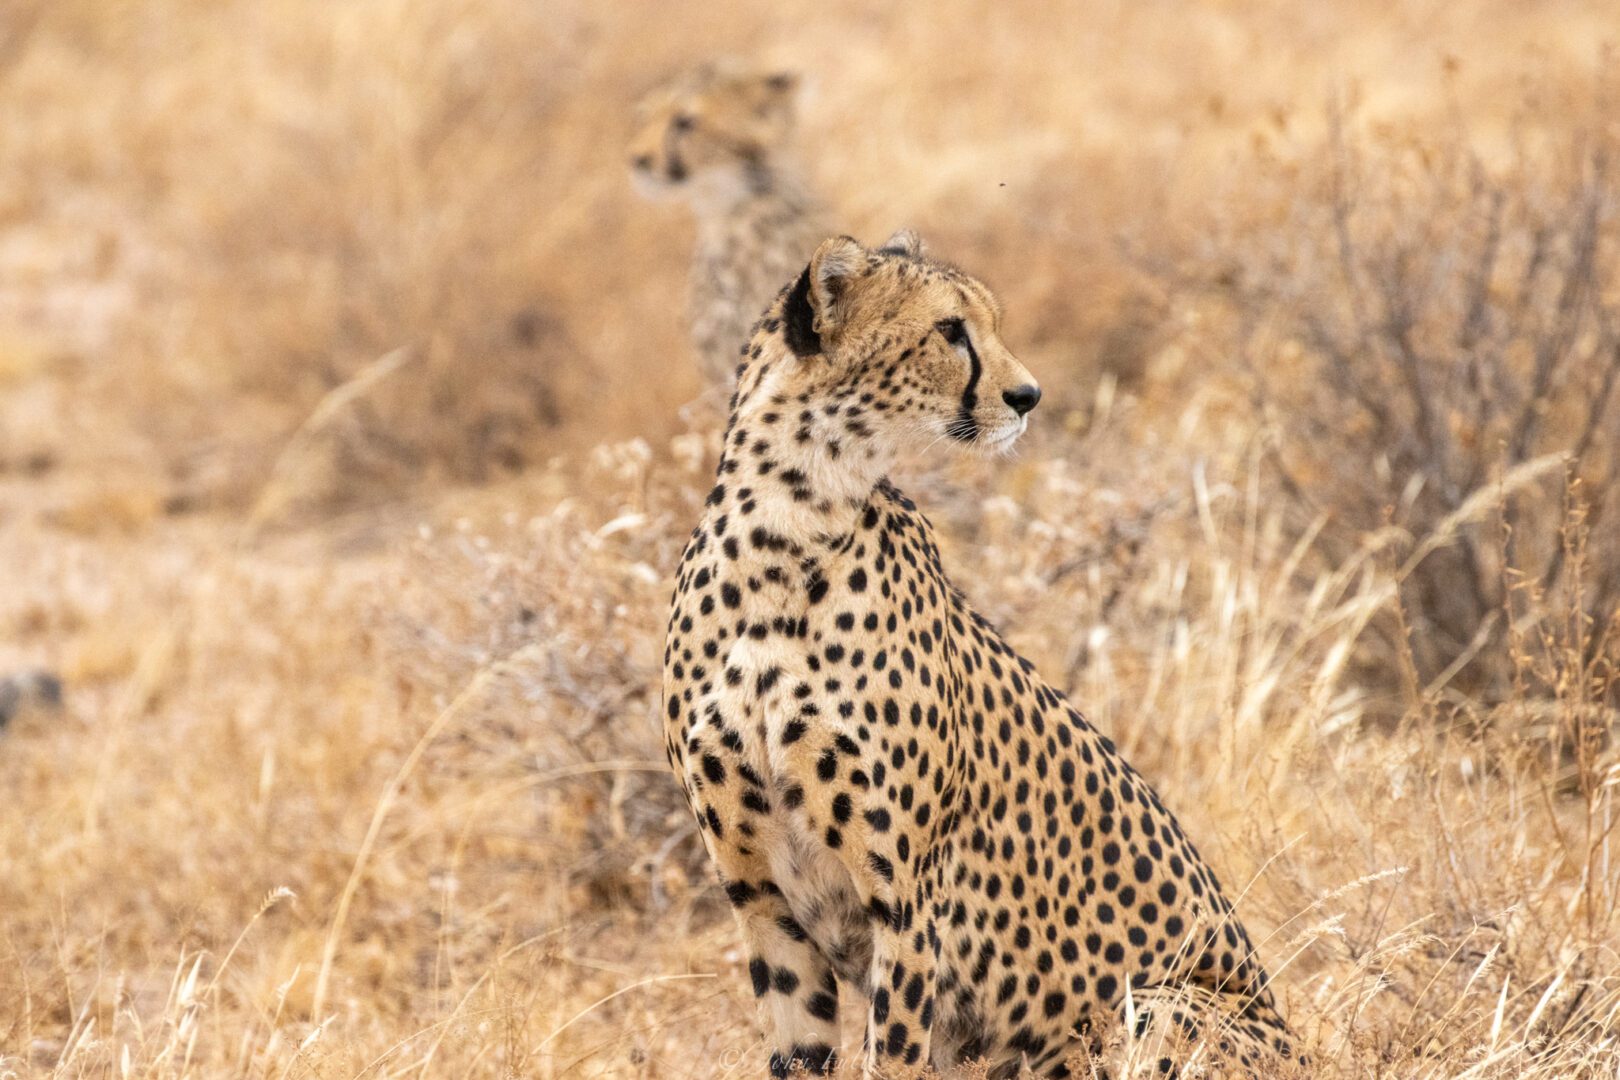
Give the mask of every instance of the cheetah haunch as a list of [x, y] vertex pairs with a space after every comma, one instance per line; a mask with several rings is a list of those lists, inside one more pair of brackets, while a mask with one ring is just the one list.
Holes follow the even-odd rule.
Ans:
[[884, 476], [899, 452], [945, 440], [994, 454], [1014, 444], [1041, 392], [999, 338], [1001, 308], [980, 282], [927, 256], [907, 232], [872, 251], [845, 237], [826, 241], [758, 324], [739, 375], [716, 484], [680, 565], [665, 653], [666, 746], [741, 927], [769, 1036], [771, 1075], [832, 1072], [839, 1051], [838, 994], [849, 990], [867, 1000], [864, 1072], [897, 1077], [982, 1059], [1000, 1077], [1027, 1063], [1038, 1075], [1059, 1077], [1098, 1047], [1128, 1011], [1138, 1034], [1205, 1044], [1191, 1057], [1152, 1057], [1154, 1070], [1201, 1063], [1216, 1070], [1286, 1069], [1295, 1053], [1257, 957], [1217, 880], [1148, 782], [970, 606], [945, 575], [929, 522]]

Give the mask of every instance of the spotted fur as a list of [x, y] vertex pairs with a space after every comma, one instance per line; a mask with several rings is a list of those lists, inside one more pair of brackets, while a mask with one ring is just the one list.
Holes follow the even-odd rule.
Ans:
[[771, 1074], [830, 1071], [837, 1059], [839, 995], [852, 992], [867, 1002], [863, 1068], [868, 1075], [905, 1076], [985, 1058], [995, 1076], [1009, 1076], [1026, 1061], [1038, 1076], [1063, 1077], [1128, 1013], [1139, 1022], [1130, 1045], [1168, 1048], [1150, 1066], [1178, 1067], [1180, 1035], [1201, 1034], [1203, 1058], [1243, 1071], [1295, 1056], [1260, 963], [1216, 878], [1148, 782], [974, 610], [946, 576], [929, 522], [884, 476], [900, 451], [946, 442], [994, 453], [1015, 442], [1040, 392], [999, 338], [1000, 306], [982, 283], [925, 255], [905, 233], [873, 252], [845, 237], [825, 242], [759, 323], [746, 352], [715, 485], [680, 565], [666, 643], [663, 699], [667, 749], [741, 928], [772, 1048]]
[[749, 328], [780, 287], [809, 257], [817, 242], [826, 235], [818, 209], [784, 157], [794, 122], [798, 77], [786, 72], [761, 73], [724, 65], [709, 65], [657, 90], [641, 102], [630, 152], [631, 174], [647, 195], [678, 197], [691, 208], [697, 223], [697, 241], [689, 281], [687, 314], [693, 343], [705, 377], [715, 385], [732, 388], [739, 347], [747, 340]]

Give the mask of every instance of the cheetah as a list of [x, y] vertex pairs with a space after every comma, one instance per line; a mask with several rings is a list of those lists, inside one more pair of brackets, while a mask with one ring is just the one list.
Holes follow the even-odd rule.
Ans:
[[[866, 1001], [863, 1076], [906, 1077], [981, 1061], [998, 1078], [1028, 1066], [1037, 1076], [1064, 1077], [1132, 1017], [1136, 1034], [1204, 1035], [1202, 1067], [1243, 1075], [1265, 1063], [1269, 1076], [1300, 1065], [1258, 957], [1216, 878], [1148, 782], [974, 610], [946, 575], [929, 521], [885, 476], [901, 452], [952, 443], [993, 456], [1011, 448], [1042, 391], [1000, 340], [1001, 308], [984, 284], [925, 253], [913, 234], [901, 233], [874, 251], [845, 236], [825, 241], [755, 327], [733, 397], [716, 481], [678, 569], [664, 656], [663, 708], [667, 752], [739, 925], [770, 1045], [769, 1074], [831, 1073], [839, 1063], [838, 996], [847, 989]], [[1165, 1056], [1148, 1067], [1198, 1075], [1199, 1062]]]
[[794, 124], [799, 78], [791, 72], [755, 72], [732, 65], [708, 65], [653, 92], [639, 104], [637, 129], [631, 141], [630, 168], [638, 187], [651, 197], [668, 196], [684, 199], [697, 221], [697, 243], [689, 280], [687, 314], [693, 343], [706, 381], [729, 392], [736, 368], [738, 347], [745, 342], [752, 324], [786, 279], [797, 273], [827, 231], [820, 225], [821, 213], [783, 158]]

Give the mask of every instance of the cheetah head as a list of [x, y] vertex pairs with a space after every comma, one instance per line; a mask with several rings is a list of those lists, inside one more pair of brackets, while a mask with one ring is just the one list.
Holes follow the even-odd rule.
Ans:
[[1027, 415], [1042, 395], [1032, 376], [1000, 340], [1001, 308], [990, 290], [971, 276], [929, 257], [916, 235], [904, 230], [873, 251], [846, 236], [823, 241], [801, 276], [780, 301], [782, 333], [795, 360], [775, 377], [774, 396], [805, 402], [819, 440], [872, 448], [883, 458], [952, 443], [993, 455], [1008, 451], [1027, 427]]
[[630, 173], [638, 188], [651, 197], [678, 193], [689, 198], [745, 190], [751, 177], [787, 139], [793, 127], [799, 79], [793, 72], [755, 72], [731, 65], [708, 65], [649, 94], [639, 105], [629, 152]]

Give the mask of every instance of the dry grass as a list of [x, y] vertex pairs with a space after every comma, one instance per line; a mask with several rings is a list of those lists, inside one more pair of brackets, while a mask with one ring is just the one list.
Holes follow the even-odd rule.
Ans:
[[[1542, 482], [1503, 492], [1499, 479], [1537, 459], [1568, 460], [1589, 529], [1598, 540], [1582, 583], [1581, 610], [1600, 621], [1620, 603], [1620, 554], [1612, 521], [1620, 427], [1620, 201], [1613, 171], [1620, 133], [1610, 120], [1620, 102], [1620, 82], [1565, 107], [1566, 131], [1515, 129], [1510, 151], [1491, 161], [1455, 122], [1434, 133], [1379, 134], [1353, 142], [1340, 125], [1330, 135], [1321, 165], [1271, 175], [1270, 198], [1254, 199], [1272, 220], [1244, 221], [1242, 207], [1231, 209], [1223, 235], [1191, 256], [1161, 258], [1164, 276], [1213, 298], [1230, 317], [1232, 334], [1206, 333], [1199, 345], [1241, 356], [1257, 411], [1276, 437], [1269, 464], [1304, 520], [1325, 514], [1324, 554], [1337, 563], [1386, 523], [1407, 533], [1406, 550], [1447, 521], [1466, 517], [1449, 543], [1416, 557], [1400, 593], [1408, 625], [1384, 618], [1377, 662], [1393, 672], [1393, 652], [1410, 651], [1423, 684], [1497, 702], [1516, 688], [1511, 668], [1496, 661], [1514, 622], [1533, 623], [1547, 613], [1537, 606], [1572, 583], [1562, 532], [1563, 470], [1545, 468]], [[1503, 505], [1500, 525], [1464, 508], [1491, 487]]]
[[[754, 1076], [764, 1071], [740, 958], [663, 759], [651, 706], [671, 571], [712, 466], [712, 433], [683, 431], [677, 409], [698, 391], [678, 317], [686, 227], [630, 196], [618, 136], [635, 95], [673, 68], [718, 51], [762, 56], [812, 73], [803, 139], [816, 181], [854, 233], [874, 238], [908, 222], [1004, 294], [1009, 338], [1049, 390], [1028, 445], [1011, 463], [922, 462], [902, 478], [937, 521], [958, 582], [1153, 777], [1233, 890], [1325, 1077], [1611, 1077], [1620, 1066], [1620, 871], [1613, 865], [1617, 623], [1611, 403], [1582, 438], [1616, 333], [1613, 89], [1597, 78], [1613, 13], [1598, 0], [1429, 6], [951, 4], [869, 10], [848, 0], [670, 11], [584, 4], [21, 0], [0, 12], [0, 672], [45, 664], [66, 678], [65, 712], [24, 711], [0, 736], [0, 1077]], [[1520, 302], [1480, 271], [1498, 204], [1501, 236], [1553, 235], [1553, 270], [1583, 266], [1579, 318], [1562, 321], [1556, 283]], [[1506, 411], [1401, 437], [1407, 409], [1477, 406], [1457, 368], [1489, 342], [1507, 379], [1535, 379], [1537, 344], [1550, 342], [1557, 376]], [[1381, 430], [1332, 389], [1344, 341], [1397, 422]], [[1435, 598], [1443, 566], [1485, 597], [1461, 616]], [[1456, 338], [1476, 300], [1490, 315], [1465, 347]], [[1525, 414], [1532, 436], [1498, 453]]]

